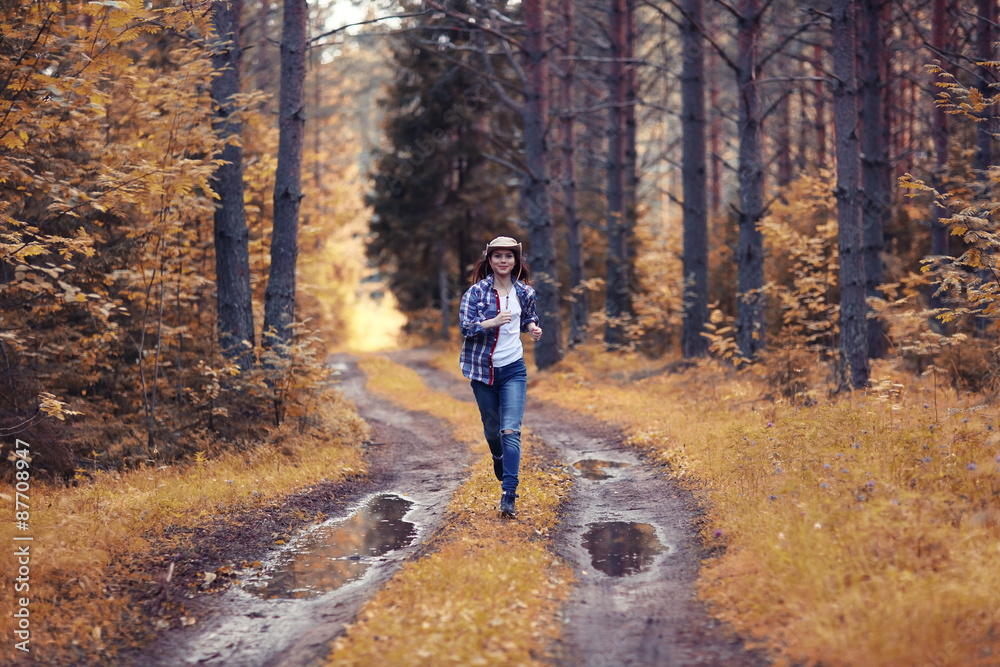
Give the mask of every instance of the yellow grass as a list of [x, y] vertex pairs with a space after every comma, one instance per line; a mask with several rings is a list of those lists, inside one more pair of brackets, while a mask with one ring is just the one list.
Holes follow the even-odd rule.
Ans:
[[369, 357], [360, 364], [368, 375], [370, 389], [406, 408], [426, 412], [451, 423], [456, 443], [481, 457], [449, 505], [447, 525], [432, 542], [433, 553], [403, 566], [388, 584], [362, 609], [358, 620], [334, 646], [328, 662], [332, 665], [403, 665], [428, 664], [483, 665], [542, 664], [547, 649], [559, 634], [558, 611], [568, 592], [573, 572], [552, 555], [543, 539], [556, 523], [556, 511], [569, 486], [570, 476], [551, 469], [536, 452], [529, 434], [524, 438], [517, 521], [499, 520], [496, 508], [499, 495], [475, 405], [426, 388], [415, 372], [383, 358]]
[[[30, 531], [16, 531], [13, 521], [0, 521], [0, 541], [7, 545], [0, 560], [4, 573], [16, 572], [12, 546], [14, 535], [30, 535], [30, 654], [41, 664], [112, 663], [115, 650], [149, 631], [149, 620], [141, 617], [137, 602], [129, 598], [123, 579], [130, 576], [125, 565], [138, 557], [171, 526], [195, 526], [209, 522], [215, 514], [235, 508], [278, 503], [282, 496], [325, 479], [336, 481], [365, 471], [360, 445], [368, 428], [344, 400], [331, 397], [320, 420], [303, 431], [289, 424], [272, 430], [267, 441], [254, 450], [230, 454], [185, 468], [150, 466], [124, 473], [98, 473], [74, 487], [62, 487], [30, 480]], [[0, 635], [13, 638], [13, 595], [0, 596]], [[13, 489], [3, 489], [4, 504], [13, 507]]]
[[[838, 665], [1000, 665], [1000, 440], [996, 409], [979, 397], [936, 391], [911, 376], [896, 375], [874, 391], [802, 407], [763, 397], [774, 389], [747, 376], [727, 374], [708, 361], [682, 374], [651, 372], [649, 360], [609, 355], [590, 348], [585, 362], [579, 354], [536, 378], [531, 395], [620, 425], [630, 435], [630, 442], [696, 490], [708, 511], [702, 534], [708, 544], [722, 547], [721, 555], [705, 562], [698, 589], [719, 617], [779, 656], [779, 663]], [[890, 367], [878, 367], [875, 378], [892, 374]]]

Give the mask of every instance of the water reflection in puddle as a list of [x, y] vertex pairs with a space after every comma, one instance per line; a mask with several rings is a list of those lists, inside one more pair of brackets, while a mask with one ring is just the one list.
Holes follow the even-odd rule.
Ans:
[[617, 577], [635, 574], [647, 568], [658, 554], [666, 550], [656, 536], [653, 526], [643, 523], [613, 521], [590, 524], [590, 529], [583, 535], [583, 545], [591, 555], [592, 566], [607, 575]]
[[361, 577], [369, 566], [369, 560], [410, 544], [416, 535], [415, 524], [401, 519], [412, 506], [412, 502], [394, 495], [381, 495], [373, 498], [347, 520], [326, 526], [322, 526], [302, 539], [282, 562], [266, 575], [266, 580], [256, 586], [246, 586], [247, 591], [264, 598], [303, 598], [330, 591]]
[[581, 473], [584, 478], [594, 480], [602, 480], [611, 478], [613, 476], [604, 470], [607, 468], [619, 468], [627, 466], [631, 464], [615, 461], [609, 461], [594, 459], [584, 459], [573, 464]]

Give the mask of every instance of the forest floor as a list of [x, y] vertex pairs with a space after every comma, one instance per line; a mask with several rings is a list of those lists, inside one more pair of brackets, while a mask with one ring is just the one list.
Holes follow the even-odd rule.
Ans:
[[[288, 498], [276, 516], [243, 517], [232, 522], [239, 528], [208, 531], [199, 539], [205, 572], [236, 563], [261, 562], [234, 572], [243, 582], [212, 595], [196, 595], [185, 603], [185, 614], [198, 623], [165, 631], [146, 650], [122, 654], [118, 665], [299, 665], [338, 664], [338, 653], [331, 654], [331, 643], [350, 629], [364, 605], [409, 563], [414, 563], [441, 549], [442, 536], [458, 521], [448, 506], [469, 472], [489, 465], [484, 442], [479, 457], [458, 446], [446, 423], [426, 414], [405, 409], [370, 391], [354, 357], [338, 356], [331, 361], [342, 371], [340, 387], [372, 427], [365, 480], [318, 487]], [[712, 619], [696, 596], [695, 583], [702, 559], [708, 555], [698, 538], [699, 513], [691, 494], [624, 443], [621, 433], [597, 420], [532, 400], [530, 390], [524, 425], [532, 434], [524, 446], [537, 448], [548, 466], [572, 475], [572, 487], [559, 508], [559, 520], [552, 531], [535, 530], [550, 551], [574, 572], [556, 615], [561, 629], [536, 657], [540, 662], [570, 665], [768, 665], [767, 656], [745, 649], [730, 629]], [[394, 353], [392, 359], [416, 372], [428, 390], [472, 404], [468, 382], [433, 365], [434, 350], [424, 348]], [[281, 524], [288, 513], [304, 510], [334, 517], [320, 524], [287, 531]], [[339, 537], [365, 556], [354, 556], [316, 538], [333, 526], [348, 527]], [[491, 519], [470, 527], [484, 535], [506, 525]], [[518, 512], [530, 513], [533, 495], [522, 490]], [[411, 653], [411, 662], [441, 662], [438, 657]], [[475, 657], [495, 665], [503, 661], [502, 653]], [[483, 501], [495, 505], [499, 490]], [[353, 520], [368, 515], [370, 525]], [[357, 663], [347, 652], [342, 660]]]

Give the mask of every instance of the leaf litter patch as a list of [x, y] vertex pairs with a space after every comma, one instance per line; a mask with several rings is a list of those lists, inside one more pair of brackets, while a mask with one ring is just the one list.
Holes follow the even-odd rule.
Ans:
[[270, 599], [295, 599], [316, 596], [339, 588], [364, 576], [372, 563], [384, 560], [386, 554], [412, 544], [417, 535], [417, 526], [403, 518], [414, 505], [411, 501], [394, 494], [380, 494], [371, 498], [348, 518], [324, 523], [304, 535], [283, 552], [275, 564], [264, 572], [260, 580], [248, 584], [244, 589], [255, 596]]
[[622, 577], [639, 573], [647, 569], [658, 555], [670, 550], [660, 542], [653, 526], [647, 523], [617, 521], [590, 523], [589, 528], [584, 534], [582, 539], [583, 545], [591, 555], [591, 564], [597, 570], [611, 577]]

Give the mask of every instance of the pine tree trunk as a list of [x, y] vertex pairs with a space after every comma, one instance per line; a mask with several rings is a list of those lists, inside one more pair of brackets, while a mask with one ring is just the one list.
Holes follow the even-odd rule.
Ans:
[[[857, 43], [858, 93], [860, 97], [860, 132], [862, 200], [862, 234], [867, 298], [881, 296], [878, 286], [882, 283], [883, 270], [882, 255], [884, 243], [884, 228], [892, 205], [891, 177], [888, 156], [889, 137], [883, 110], [886, 64], [885, 38], [883, 33], [888, 0], [860, 0], [858, 21], [859, 37]], [[874, 318], [867, 321], [868, 354], [870, 358], [881, 358], [885, 353], [885, 335], [881, 319]]]
[[739, 234], [736, 256], [738, 271], [736, 333], [738, 347], [744, 357], [751, 359], [765, 346], [766, 334], [763, 256], [764, 251], [763, 236], [757, 225], [763, 213], [763, 162], [761, 144], [761, 102], [756, 80], [757, 51], [760, 23], [759, 0], [740, 0], [740, 17], [738, 21], [738, 56], [737, 65], [739, 152]]
[[702, 14], [702, 0], [683, 0], [684, 17], [680, 24], [683, 54], [681, 78], [682, 111], [681, 116], [683, 140], [682, 149], [683, 227], [683, 267], [684, 285], [682, 339], [682, 353], [685, 358], [698, 357], [707, 353], [708, 341], [702, 334], [708, 318], [708, 251], [706, 197], [706, 159], [704, 65], [704, 40], [701, 32]]
[[[248, 236], [244, 204], [243, 161], [241, 143], [227, 143], [217, 157], [225, 162], [216, 170], [212, 186], [219, 198], [214, 215], [214, 238], [216, 265], [218, 328], [220, 348], [227, 357], [235, 359], [244, 371], [254, 364], [253, 351], [255, 340], [250, 279]], [[239, 142], [241, 135], [241, 125], [232, 118], [235, 108], [232, 97], [240, 92], [240, 67], [241, 53], [239, 37], [242, 9], [242, 0], [220, 1], [213, 3], [214, 32], [218, 41], [212, 65], [219, 74], [211, 83], [212, 98], [217, 107], [214, 128], [220, 139], [236, 138]]]
[[[993, 163], [993, 144], [996, 140], [993, 136], [997, 130], [995, 117], [996, 109], [988, 106], [981, 114], [981, 120], [977, 125], [977, 145], [974, 160], [974, 168], [983, 186], [988, 188], [989, 178], [986, 171]], [[994, 61], [995, 53], [993, 46], [997, 13], [996, 0], [976, 0], [977, 7], [976, 38], [976, 60], [980, 62]], [[988, 67], [977, 67], [979, 78], [977, 86], [984, 97], [989, 97], [994, 93], [990, 87], [996, 80], [995, 70]], [[984, 191], [983, 198], [989, 200], [989, 194]]]
[[778, 167], [777, 185], [781, 188], [789, 185], [793, 179], [791, 144], [791, 111], [790, 98], [786, 97], [780, 102], [779, 113], [779, 121], [777, 147], [778, 153], [777, 157]]
[[547, 88], [545, 30], [545, 0], [526, 0], [523, 4], [526, 27], [525, 46], [525, 71], [527, 82], [523, 112], [525, 156], [528, 172], [522, 195], [530, 238], [530, 254], [528, 259], [533, 273], [533, 281], [537, 296], [537, 310], [544, 335], [535, 345], [535, 360], [538, 367], [543, 370], [562, 359], [562, 336], [560, 316], [560, 299], [548, 185], [547, 151], [545, 133], [547, 118], [546, 92]]
[[607, 80], [611, 105], [608, 111], [608, 152], [606, 166], [606, 207], [607, 265], [605, 310], [608, 320], [605, 330], [605, 343], [613, 347], [620, 347], [628, 341], [623, 320], [631, 313], [628, 267], [627, 233], [625, 217], [625, 166], [624, 107], [626, 100], [626, 80], [623, 60], [626, 49], [627, 32], [626, 23], [626, 0], [611, 0], [609, 11], [609, 35], [611, 43]]
[[[933, 109], [931, 132], [933, 142], [935, 163], [932, 185], [940, 191], [944, 186], [948, 163], [949, 139], [948, 117], [945, 109], [935, 104]], [[931, 213], [931, 243], [930, 254], [934, 256], [948, 255], [949, 250], [949, 239], [947, 227], [938, 220], [950, 215], [948, 209], [933, 203]], [[933, 0], [932, 13], [932, 45], [940, 52], [946, 48], [947, 20], [947, 0]], [[932, 305], [939, 306], [941, 301], [937, 298], [932, 298]], [[945, 80], [936, 74], [935, 79], [941, 81]], [[937, 289], [932, 286], [931, 290]]]
[[822, 79], [825, 75], [822, 60], [822, 45], [817, 42], [814, 46], [813, 66], [814, 76], [818, 78], [814, 83], [815, 101], [815, 117], [814, 122], [816, 146], [816, 162], [818, 170], [827, 167], [827, 155], [826, 151], [827, 139], [826, 127], [827, 129], [824, 83]]
[[625, 11], [625, 46], [623, 67], [625, 82], [625, 102], [623, 110], [624, 135], [624, 170], [623, 179], [624, 187], [623, 222], [625, 230], [626, 264], [626, 273], [629, 281], [628, 286], [630, 295], [637, 292], [639, 288], [635, 269], [638, 246], [635, 230], [637, 219], [637, 195], [639, 184], [636, 108], [637, 104], [636, 85], [635, 44], [636, 35], [635, 26], [635, 0], [626, 0]]
[[869, 380], [869, 368], [865, 294], [865, 270], [861, 224], [861, 165], [858, 135], [857, 87], [855, 69], [855, 0], [834, 0], [832, 11], [832, 30], [834, 81], [833, 95], [836, 141], [838, 224], [841, 299], [840, 308], [840, 355], [841, 387], [864, 388]]
[[279, 142], [273, 202], [274, 220], [270, 252], [271, 260], [268, 282], [265, 292], [265, 306], [263, 342], [266, 348], [290, 344], [293, 333], [291, 326], [294, 322], [299, 211], [301, 199], [302, 161], [305, 115], [304, 99], [307, 11], [306, 0], [284, 0], [281, 48], [281, 76], [279, 100]]
[[257, 76], [257, 85], [260, 91], [267, 92], [270, 87], [271, 64], [270, 59], [270, 41], [268, 31], [268, 25], [270, 17], [271, 0], [261, 0], [258, 18], [258, 37], [256, 58], [257, 62], [256, 72]]
[[560, 105], [561, 109], [560, 122], [562, 146], [562, 172], [564, 207], [564, 215], [567, 232], [570, 277], [571, 305], [570, 328], [568, 336], [568, 347], [584, 343], [589, 315], [589, 292], [583, 285], [585, 274], [582, 228], [578, 214], [574, 154], [574, 118], [572, 112], [574, 65], [573, 33], [574, 23], [572, 0], [561, 0], [564, 32], [562, 50], [567, 59], [559, 84]]
[[438, 239], [435, 244], [435, 247], [438, 258], [438, 293], [440, 305], [441, 324], [440, 337], [442, 341], [450, 341], [451, 312], [450, 307], [451, 306], [448, 284], [447, 256], [443, 239]]
[[[807, 111], [810, 106], [807, 101], [808, 97], [807, 87], [803, 85], [799, 87], [799, 121], [796, 157], [797, 168], [802, 172], [805, 172], [808, 162], [808, 131], [809, 127]], [[798, 72], [800, 76], [805, 76], [806, 72], [804, 61], [800, 60]]]
[[708, 126], [709, 134], [710, 166], [710, 200], [710, 209], [712, 218], [717, 219], [721, 207], [722, 199], [721, 181], [723, 169], [721, 155], [722, 116], [719, 104], [719, 93], [717, 63], [717, 56], [714, 50], [709, 50], [708, 72], [709, 84], [709, 108], [711, 112], [711, 119]]
[[[976, 149], [973, 162], [980, 188], [978, 195], [981, 202], [992, 202], [992, 183], [988, 170], [993, 163], [993, 143], [997, 140], [993, 137], [997, 130], [996, 108], [991, 106], [984, 109], [977, 124]], [[977, 0], [976, 45], [976, 60], [980, 62], [994, 61], [995, 26], [997, 15], [996, 0]], [[979, 79], [977, 86], [985, 99], [993, 95], [990, 85], [996, 81], [995, 71], [987, 66], [978, 68]], [[975, 330], [977, 335], [983, 335], [990, 321], [989, 317], [975, 317]], [[981, 270], [978, 277], [981, 282], [987, 282], [994, 278], [989, 270]]]

